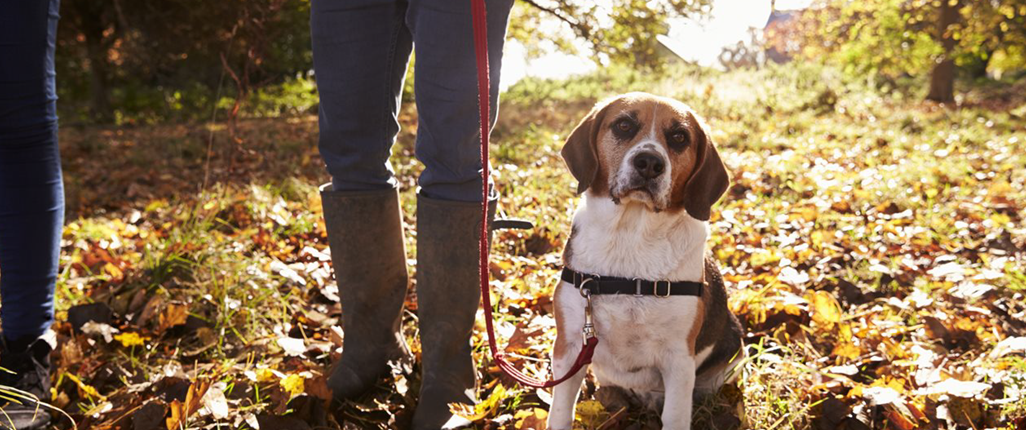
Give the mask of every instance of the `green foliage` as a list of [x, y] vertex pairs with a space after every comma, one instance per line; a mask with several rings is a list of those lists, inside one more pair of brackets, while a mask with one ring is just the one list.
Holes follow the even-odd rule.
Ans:
[[[286, 80], [280, 84], [259, 88], [252, 93], [247, 104], [246, 116], [263, 117], [292, 116], [314, 112], [319, 102], [317, 94], [315, 81], [312, 77], [300, 75]], [[222, 100], [222, 107], [229, 108], [223, 104], [228, 100]]]
[[209, 2], [197, 0], [129, 2], [118, 0], [68, 0], [63, 2], [58, 34], [57, 69], [60, 108], [64, 117], [79, 120], [114, 120], [129, 122], [209, 117], [213, 101], [218, 95], [230, 97], [243, 96], [259, 87], [284, 83], [292, 77], [310, 71], [309, 0], [274, 0]]
[[[948, 55], [955, 59], [958, 66], [980, 76], [987, 69], [1014, 70], [1024, 68], [1023, 49], [1026, 45], [1026, 0], [968, 1], [948, 0], [958, 11], [958, 20], [943, 32], [937, 24], [940, 14], [941, 0], [871, 0], [854, 2], [841, 0], [825, 0], [803, 12], [798, 24], [804, 56], [841, 65], [850, 76], [878, 75], [886, 79], [894, 79], [904, 75], [922, 76]], [[955, 40], [953, 53], [946, 54], [941, 42], [944, 36]]]

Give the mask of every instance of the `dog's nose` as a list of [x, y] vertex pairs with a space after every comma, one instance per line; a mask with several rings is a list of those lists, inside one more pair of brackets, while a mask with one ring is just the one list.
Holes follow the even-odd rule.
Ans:
[[665, 170], [665, 161], [657, 154], [649, 152], [642, 152], [634, 157], [633, 161], [633, 165], [638, 174], [645, 179], [653, 179], [659, 177]]

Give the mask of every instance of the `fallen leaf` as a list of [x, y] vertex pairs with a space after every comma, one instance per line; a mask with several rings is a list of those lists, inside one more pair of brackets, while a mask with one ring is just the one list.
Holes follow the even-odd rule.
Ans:
[[833, 328], [835, 324], [839, 323], [842, 318], [842, 311], [840, 305], [831, 293], [820, 290], [812, 292], [808, 300], [812, 306], [812, 312], [811, 316], [814, 321], [829, 330]]
[[472, 422], [478, 421], [492, 414], [507, 396], [507, 389], [499, 382], [486, 399], [473, 406], [461, 403], [450, 404], [450, 408], [451, 412], [464, 418]]
[[1026, 353], [1026, 337], [1011, 337], [1003, 340], [997, 344], [989, 354], [989, 358], [996, 359], [1009, 354], [1018, 353]]
[[158, 327], [157, 332], [162, 333], [171, 328], [176, 326], [183, 325], [188, 321], [188, 309], [185, 304], [177, 303], [168, 303], [161, 312], [158, 317]]
[[302, 356], [306, 351], [306, 346], [304, 340], [285, 336], [277, 338], [276, 342], [283, 350], [286, 355], [293, 356]]
[[114, 338], [120, 342], [124, 347], [143, 346], [148, 338], [141, 337], [138, 333], [132, 332], [117, 334]]
[[577, 419], [581, 421], [586, 427], [593, 428], [603, 423], [608, 418], [609, 414], [601, 403], [596, 400], [586, 400], [578, 403], [576, 410]]
[[888, 387], [867, 387], [862, 390], [862, 397], [866, 399], [871, 406], [879, 406], [886, 405], [900, 401], [902, 398], [901, 394], [893, 389]]
[[201, 399], [201, 407], [197, 412], [200, 416], [210, 415], [216, 420], [222, 420], [228, 418], [229, 414], [229, 407], [224, 392], [226, 384], [220, 381], [210, 386], [210, 387]]
[[940, 382], [927, 387], [917, 392], [917, 394], [926, 395], [934, 395], [945, 394], [958, 397], [967, 398], [973, 398], [981, 395], [991, 388], [990, 384], [978, 382], [957, 380], [953, 379], [946, 379]]
[[80, 328], [82, 332], [88, 335], [102, 337], [107, 344], [114, 340], [114, 334], [119, 332], [119, 330], [106, 323], [100, 323], [92, 321], [89, 321]]
[[519, 430], [547, 430], [547, 411], [540, 408], [534, 408], [529, 410], [520, 410], [514, 415], [514, 419], [518, 421], [515, 428]]
[[95, 388], [90, 385], [86, 384], [79, 378], [75, 375], [70, 373], [65, 373], [66, 377], [76, 384], [82, 394], [98, 400], [102, 402], [106, 400], [106, 397], [100, 394]]
[[810, 278], [807, 272], [800, 272], [791, 267], [784, 267], [780, 272], [778, 279], [782, 282], [796, 286], [801, 286], [808, 282]]
[[291, 374], [279, 381], [280, 386], [293, 398], [303, 393], [304, 391], [304, 383], [305, 379], [300, 374]]
[[271, 262], [270, 269], [275, 273], [293, 282], [302, 286], [306, 286], [306, 280], [293, 269], [284, 263], [276, 259]]
[[210, 387], [210, 380], [201, 380], [195, 382], [190, 385], [184, 402], [180, 402], [176, 400], [170, 405], [171, 415], [166, 421], [168, 430], [173, 430], [185, 424], [186, 420], [198, 410], [201, 405], [201, 401]]

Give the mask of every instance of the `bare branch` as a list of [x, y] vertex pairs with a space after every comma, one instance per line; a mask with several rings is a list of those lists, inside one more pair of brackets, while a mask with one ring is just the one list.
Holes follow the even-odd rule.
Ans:
[[564, 14], [556, 8], [548, 7], [541, 5], [534, 0], [522, 0], [525, 2], [536, 8], [553, 16], [567, 24], [580, 36], [586, 39], [590, 38], [591, 31], [590, 27], [579, 21], [574, 20]]

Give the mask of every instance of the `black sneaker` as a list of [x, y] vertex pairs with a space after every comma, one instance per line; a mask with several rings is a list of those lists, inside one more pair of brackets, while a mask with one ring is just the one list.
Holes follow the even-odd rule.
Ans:
[[51, 331], [48, 334], [36, 339], [9, 341], [0, 338], [0, 430], [38, 430], [45, 429], [50, 421], [49, 411], [37, 402], [48, 402], [50, 398], [50, 352], [54, 349], [55, 341]]

